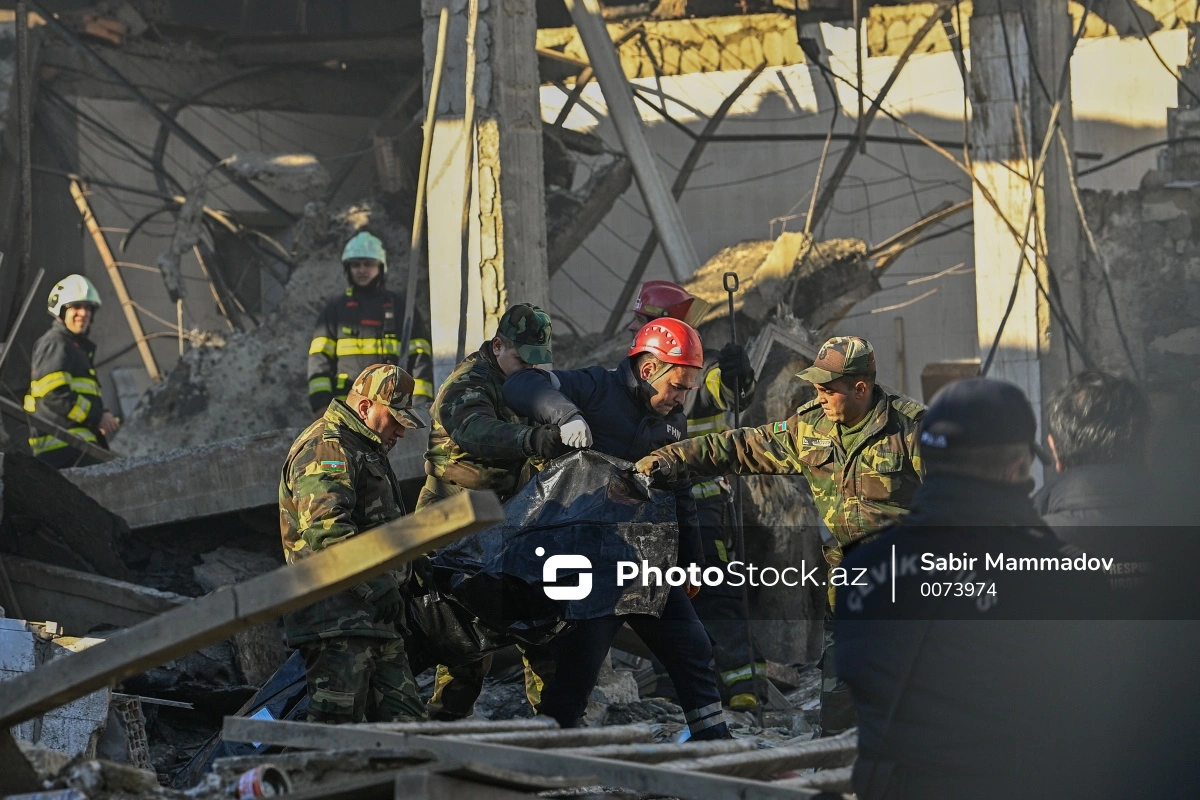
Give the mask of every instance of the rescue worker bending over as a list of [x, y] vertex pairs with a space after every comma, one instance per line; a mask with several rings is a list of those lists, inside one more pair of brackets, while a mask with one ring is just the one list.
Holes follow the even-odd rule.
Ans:
[[[96, 371], [93, 362], [96, 346], [86, 335], [101, 301], [95, 286], [85, 277], [73, 273], [55, 285], [48, 298], [48, 310], [54, 320], [50, 329], [36, 341], [31, 360], [31, 379], [29, 391], [24, 400], [24, 410], [35, 417], [55, 424], [77, 437], [108, 450], [106, 437], [118, 431], [119, 422], [104, 406]], [[33, 456], [57, 469], [94, 464], [97, 460], [52, 434], [43, 434], [31, 426], [29, 443]]]
[[[632, 461], [687, 435], [682, 405], [689, 392], [696, 390], [703, 362], [701, 338], [691, 326], [672, 318], [650, 322], [638, 333], [626, 359], [614, 371], [598, 367], [575, 370], [523, 370], [510, 377], [504, 385], [505, 402], [515, 411], [542, 424], [558, 424], [564, 444], [579, 448], [593, 446], [602, 453]], [[553, 640], [556, 672], [545, 679], [540, 713], [554, 717], [562, 727], [578, 726], [616, 632], [627, 622], [667, 669], [676, 689], [694, 740], [729, 738], [712, 663], [712, 647], [683, 586], [671, 587], [661, 616], [637, 615], [612, 616], [579, 621], [573, 630]], [[679, 565], [703, 564], [690, 485], [675, 490], [679, 532]]]
[[388, 269], [386, 252], [381, 239], [363, 230], [348, 241], [341, 256], [348, 284], [344, 294], [329, 301], [318, 319], [309, 350], [308, 365], [308, 388], [311, 411], [322, 414], [332, 399], [345, 399], [351, 382], [367, 366], [378, 363], [404, 366], [415, 382], [414, 399], [416, 403], [430, 403], [433, 396], [433, 376], [429, 321], [419, 303], [415, 304], [409, 351], [402, 360], [400, 352], [405, 295], [383, 288]]

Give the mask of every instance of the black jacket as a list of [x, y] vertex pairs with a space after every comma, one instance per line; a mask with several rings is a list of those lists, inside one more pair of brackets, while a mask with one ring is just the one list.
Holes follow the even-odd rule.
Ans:
[[[1074, 779], [1071, 763], [1088, 752], [1089, 736], [1099, 730], [1088, 717], [1099, 705], [1085, 676], [1094, 675], [1101, 638], [1075, 620], [1090, 615], [1106, 618], [1108, 587], [1102, 572], [1009, 571], [988, 567], [987, 557], [1050, 559], [1055, 564], [1078, 553], [1058, 541], [1037, 515], [1028, 496], [1028, 485], [1008, 485], [958, 476], [930, 475], [917, 493], [912, 513], [878, 537], [848, 553], [842, 566], [857, 584], [837, 591], [836, 664], [839, 676], [850, 683], [858, 713], [860, 757], [853, 782], [860, 798], [981, 798], [1056, 796], [1051, 788]], [[976, 558], [975, 564], [945, 564], [946, 570], [926, 570], [925, 556]], [[945, 585], [977, 587], [967, 596], [946, 595]]]
[[[55, 424], [89, 442], [107, 448], [107, 442], [98, 427], [104, 410], [99, 384], [93, 362], [96, 347], [87, 336], [72, 334], [61, 320], [55, 320], [50, 329], [36, 341], [32, 355], [30, 389], [24, 400], [24, 410], [39, 418]], [[68, 443], [52, 435], [42, 435], [32, 429], [29, 442], [34, 456], [47, 456], [69, 447]]]
[[[634, 463], [660, 447], [687, 438], [687, 419], [680, 408], [663, 418], [649, 405], [650, 387], [633, 373], [630, 359], [625, 359], [613, 371], [599, 366], [576, 370], [555, 370], [551, 373], [541, 369], [527, 369], [510, 376], [504, 384], [504, 402], [515, 412], [540, 424], [562, 424], [580, 414], [592, 430], [594, 450]], [[704, 563], [697, 521], [695, 502], [688, 484], [676, 490], [676, 505], [679, 524], [679, 564]]]
[[414, 401], [431, 402], [433, 398], [433, 377], [429, 322], [418, 302], [411, 332], [408, 355], [402, 359], [399, 353], [405, 303], [405, 296], [384, 288], [368, 289], [348, 287], [343, 295], [328, 301], [317, 321], [309, 349], [308, 374], [310, 406], [314, 412], [325, 409], [332, 399], [345, 399], [354, 381], [365, 368], [377, 363], [398, 365], [407, 370], [415, 380]]

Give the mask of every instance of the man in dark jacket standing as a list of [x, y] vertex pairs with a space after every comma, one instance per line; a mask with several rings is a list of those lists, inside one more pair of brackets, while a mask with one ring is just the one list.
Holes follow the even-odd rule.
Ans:
[[[48, 298], [48, 311], [54, 318], [51, 328], [36, 341], [32, 354], [30, 389], [24, 400], [24, 409], [36, 417], [59, 426], [80, 439], [107, 449], [106, 437], [118, 430], [119, 422], [104, 406], [93, 360], [96, 347], [86, 334], [101, 301], [95, 286], [83, 275], [69, 275], [55, 285]], [[94, 459], [53, 434], [42, 435], [32, 429], [29, 443], [33, 456], [57, 469], [94, 464]]]
[[[510, 377], [504, 387], [505, 402], [517, 412], [543, 424], [558, 424], [565, 445], [589, 448], [633, 462], [663, 445], [685, 438], [687, 427], [682, 405], [689, 392], [697, 388], [704, 353], [697, 331], [677, 319], [660, 319], [645, 325], [637, 335], [627, 357], [614, 371], [599, 367], [561, 371], [525, 370]], [[693, 739], [728, 738], [716, 676], [711, 667], [712, 650], [709, 638], [688, 598], [699, 587], [671, 587], [662, 616], [627, 615], [579, 621], [573, 630], [553, 641], [557, 667], [543, 687], [541, 713], [554, 717], [564, 728], [578, 725], [614, 636], [627, 621], [667, 669], [677, 691]], [[675, 490], [680, 542], [678, 564], [703, 564], [690, 485]]]
[[[345, 401], [337, 400], [295, 440], [283, 467], [279, 492], [281, 531], [285, 560], [289, 564], [405, 514], [398, 482], [387, 457], [388, 450], [409, 430], [427, 426], [412, 408], [414, 380], [394, 365], [376, 364], [365, 369], [354, 382]], [[402, 620], [404, 606], [400, 590], [407, 578], [408, 565], [402, 572], [392, 570], [284, 617], [288, 646], [298, 648], [304, 656], [310, 703], [308, 721], [342, 723], [424, 720], [426, 716], [397, 626]]]
[[859, 724], [859, 755], [852, 783], [861, 800], [936, 800], [940, 798], [1089, 797], [1094, 768], [1079, 768], [1096, 757], [1096, 739], [1106, 728], [1096, 720], [1112, 687], [1091, 685], [1106, 640], [1079, 619], [1104, 619], [1109, 609], [1102, 567], [1078, 572], [1078, 552], [1054, 538], [1028, 499], [1037, 421], [1025, 396], [1012, 384], [980, 377], [950, 384], [935, 396], [922, 421], [920, 441], [927, 475], [907, 516], [871, 541], [849, 552], [842, 564], [853, 583], [838, 590], [836, 614], [836, 671], [851, 686]]

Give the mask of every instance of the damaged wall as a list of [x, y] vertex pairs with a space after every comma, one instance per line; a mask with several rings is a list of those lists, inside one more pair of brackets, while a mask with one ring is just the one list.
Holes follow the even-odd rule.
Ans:
[[[803, 65], [767, 69], [740, 98], [717, 134], [803, 134], [809, 141], [710, 143], [679, 204], [702, 259], [742, 240], [767, 238], [802, 228], [823, 142], [835, 108], [821, 74]], [[921, 368], [926, 362], [978, 357], [971, 227], [949, 230], [971, 221], [967, 211], [930, 231], [941, 236], [904, 253], [880, 280], [884, 290], [853, 307], [833, 333], [865, 336], [878, 348], [881, 381], [919, 397]], [[1166, 108], [1176, 105], [1176, 84], [1143, 39], [1110, 37], [1082, 39], [1072, 62], [1076, 150], [1093, 156], [1079, 162], [1080, 170], [1166, 137]], [[855, 237], [874, 245], [932, 211], [942, 201], [958, 202], [971, 196], [968, 179], [949, 162], [926, 148], [869, 143], [866, 154], [857, 155], [818, 231], [818, 238]], [[599, 330], [650, 228], [640, 196], [633, 187], [552, 280], [553, 312], [584, 332]], [[962, 141], [963, 87], [953, 54], [946, 51], [912, 57], [890, 92], [887, 107], [930, 138], [951, 142]], [[745, 71], [663, 77], [661, 90], [678, 101], [667, 103], [667, 112], [695, 132], [745, 75]], [[651, 107], [659, 83], [645, 79], [636, 81], [649, 102], [638, 104], [651, 144], [669, 181], [692, 142]], [[1085, 189], [1131, 190], [1158, 159], [1152, 148], [1113, 167], [1081, 178]], [[617, 142], [599, 88], [592, 84], [582, 94], [587, 107], [573, 109], [567, 127], [594, 130], [612, 144]], [[843, 76], [854, 75], [854, 34], [844, 27], [820, 25], [834, 71]], [[1151, 39], [1169, 65], [1185, 61], [1186, 31], [1166, 30]], [[837, 133], [853, 133], [857, 96], [848, 86], [837, 84]], [[869, 94], [878, 90], [895, 64], [895, 56], [866, 59], [865, 80]], [[558, 88], [544, 87], [544, 119], [553, 120], [565, 100]], [[907, 137], [907, 133], [881, 115], [870, 129], [873, 134]], [[903, 318], [906, 370], [898, 374], [896, 318]], [[671, 279], [660, 251], [651, 263], [645, 279]], [[829, 157], [835, 160], [848, 143], [834, 140]]]

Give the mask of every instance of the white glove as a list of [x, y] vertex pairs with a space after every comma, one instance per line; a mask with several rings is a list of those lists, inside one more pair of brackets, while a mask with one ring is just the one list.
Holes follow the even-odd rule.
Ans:
[[589, 427], [582, 417], [576, 416], [560, 426], [560, 435], [563, 443], [571, 448], [581, 449], [590, 447], [593, 441], [592, 434]]

